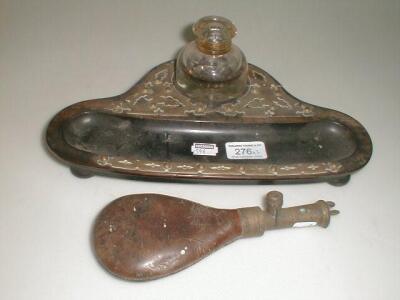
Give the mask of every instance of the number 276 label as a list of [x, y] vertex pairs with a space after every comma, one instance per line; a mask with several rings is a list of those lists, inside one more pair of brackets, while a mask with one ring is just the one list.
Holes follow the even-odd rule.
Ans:
[[225, 143], [226, 154], [228, 159], [267, 159], [267, 154], [264, 142], [258, 141], [254, 141], [252, 142], [229, 142]]

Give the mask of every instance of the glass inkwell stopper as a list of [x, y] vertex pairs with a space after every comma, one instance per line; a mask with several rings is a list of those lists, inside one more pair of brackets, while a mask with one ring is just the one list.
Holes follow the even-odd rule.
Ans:
[[196, 101], [217, 102], [219, 103], [235, 99], [243, 95], [248, 90], [248, 65], [245, 57], [243, 53], [236, 45], [232, 44], [232, 39], [236, 34], [236, 28], [231, 21], [225, 18], [216, 16], [208, 16], [200, 19], [194, 24], [192, 29], [196, 39], [185, 46], [179, 53], [176, 64], [176, 85], [183, 94]]

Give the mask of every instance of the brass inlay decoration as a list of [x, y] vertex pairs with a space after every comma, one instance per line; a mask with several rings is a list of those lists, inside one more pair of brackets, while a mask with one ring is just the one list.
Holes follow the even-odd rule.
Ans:
[[292, 97], [285, 93], [281, 85], [264, 71], [252, 65], [249, 65], [249, 88], [246, 94], [234, 101], [214, 107], [203, 102], [193, 102], [187, 97], [180, 93], [175, 87], [173, 82], [174, 78], [174, 61], [170, 61], [158, 66], [147, 74], [135, 87], [130, 93], [117, 101], [113, 101], [106, 109], [118, 114], [145, 116], [181, 117], [194, 116], [204, 116], [216, 113], [225, 116], [233, 117], [237, 116], [266, 119], [264, 118], [285, 117], [312, 117], [315, 113], [315, 107], [304, 103]]

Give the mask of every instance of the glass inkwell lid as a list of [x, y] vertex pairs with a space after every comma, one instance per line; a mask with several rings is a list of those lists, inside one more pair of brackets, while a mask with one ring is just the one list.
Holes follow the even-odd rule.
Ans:
[[196, 40], [189, 43], [181, 50], [178, 56], [176, 64], [176, 85], [183, 94], [196, 101], [200, 101], [220, 104], [240, 97], [246, 93], [248, 89], [248, 67], [246, 59], [243, 53], [236, 45], [232, 44], [232, 39], [236, 33], [236, 27], [228, 20], [221, 17], [206, 17], [201, 19], [193, 25], [193, 32], [196, 36]]

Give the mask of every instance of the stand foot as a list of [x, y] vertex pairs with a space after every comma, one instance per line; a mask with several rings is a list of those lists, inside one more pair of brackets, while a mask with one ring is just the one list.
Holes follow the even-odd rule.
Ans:
[[77, 177], [80, 178], [89, 178], [93, 176], [95, 176], [90, 172], [82, 169], [71, 167], [70, 169], [72, 174]]
[[345, 176], [336, 178], [336, 179], [329, 181], [327, 182], [330, 184], [334, 186], [342, 186], [346, 184], [350, 181], [351, 175], [347, 175]]

